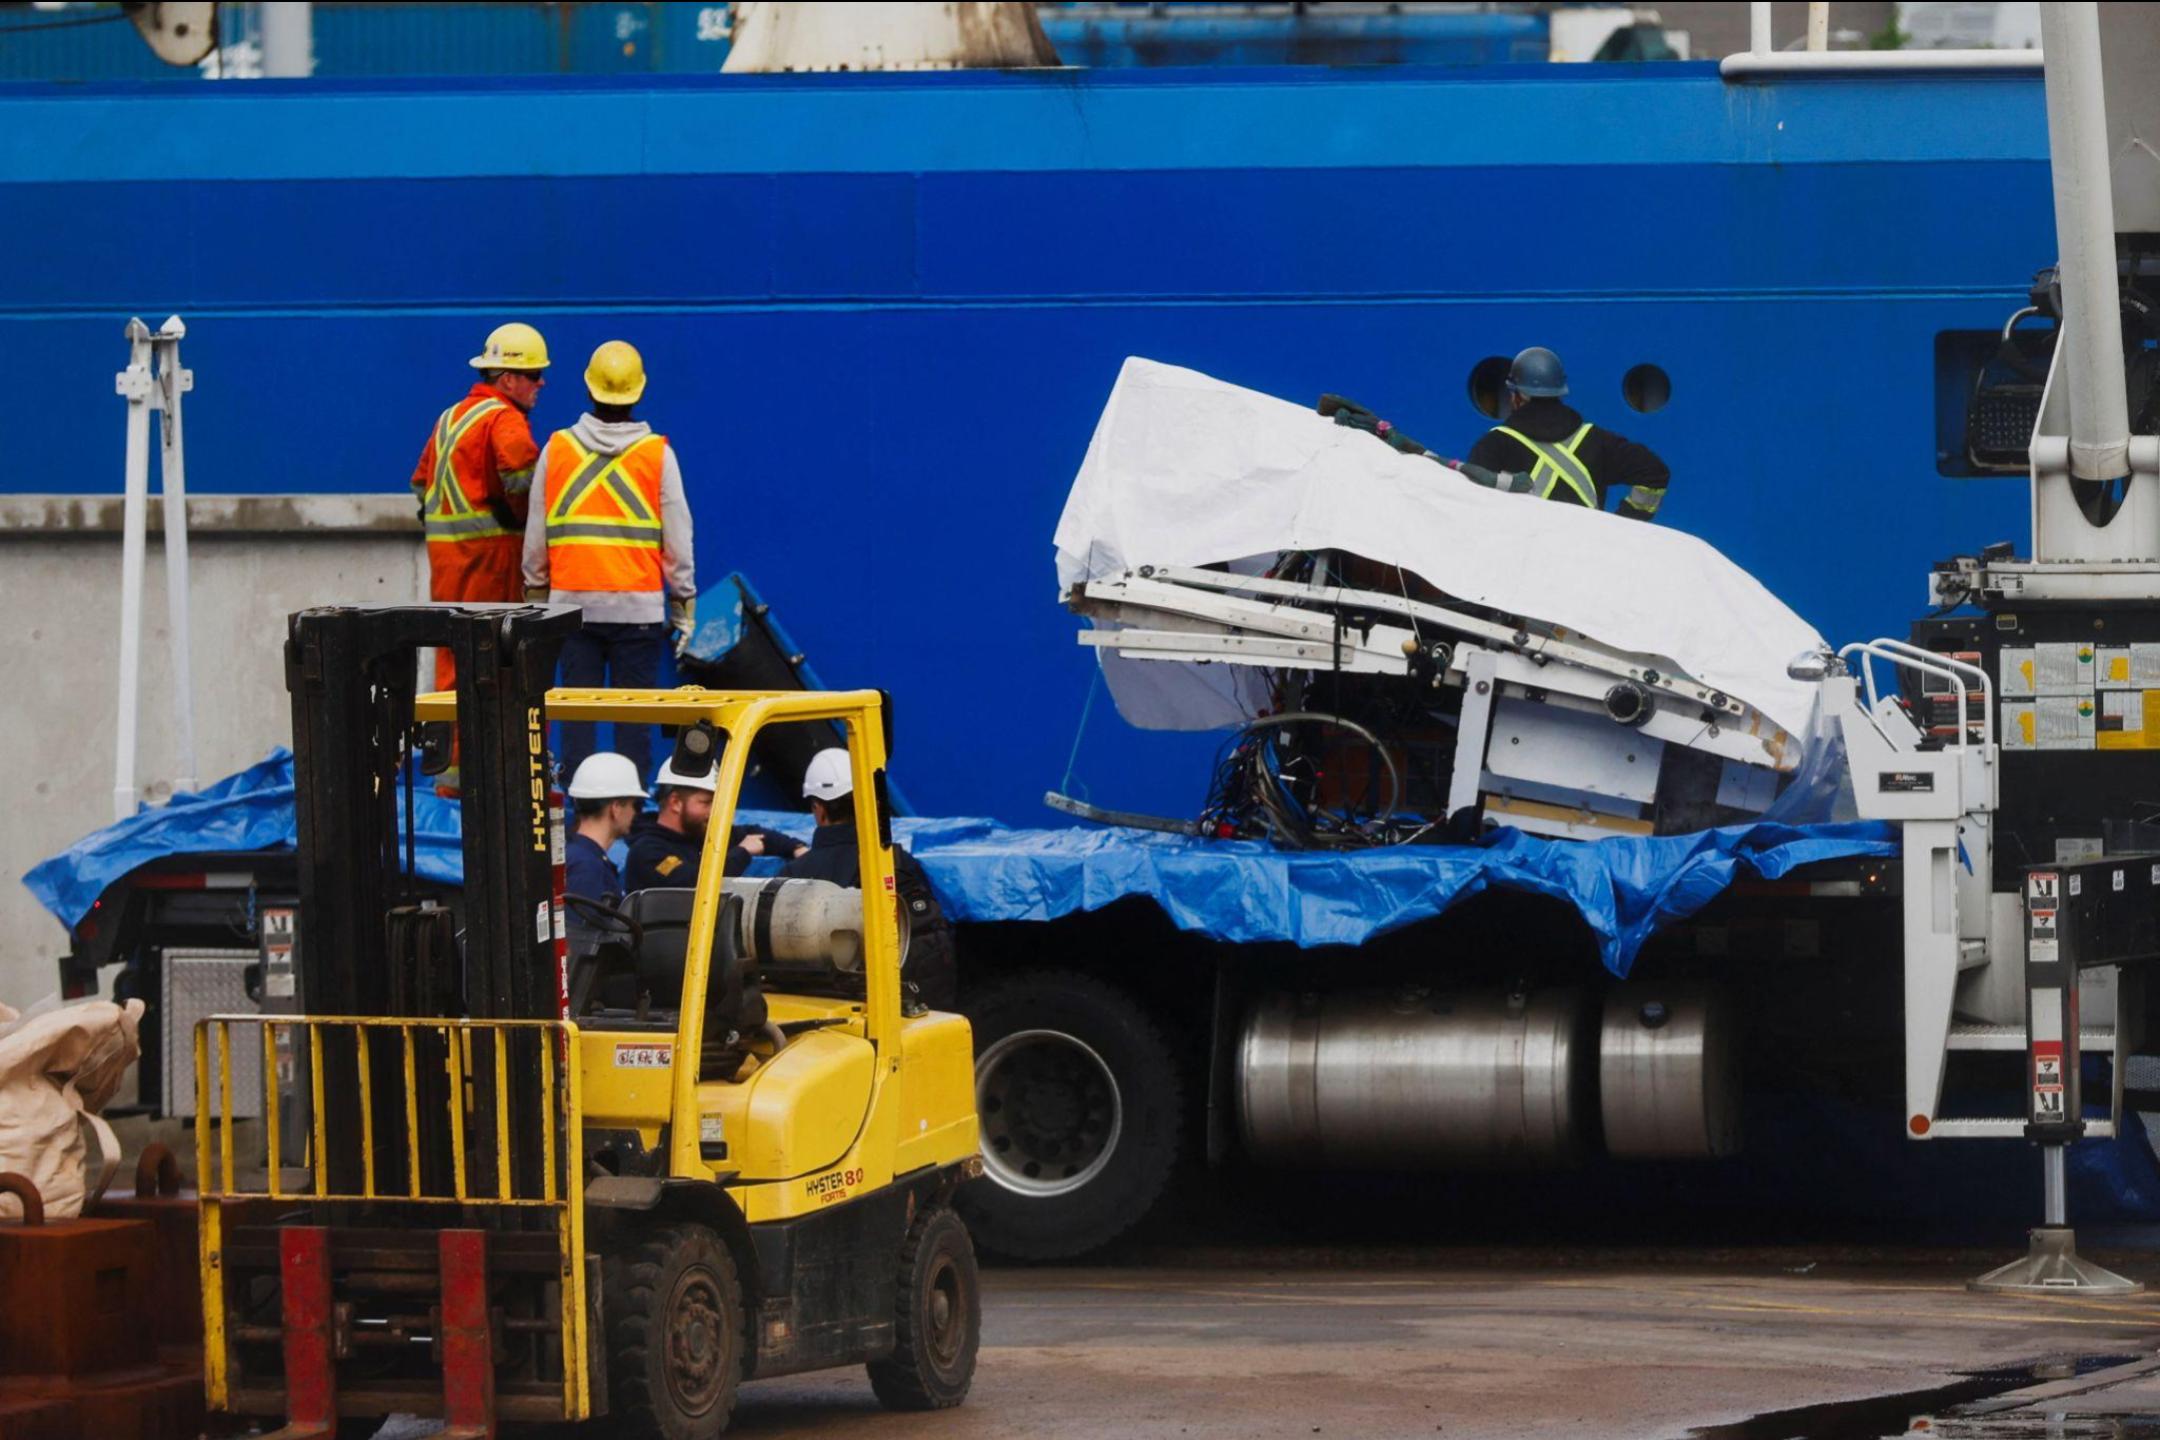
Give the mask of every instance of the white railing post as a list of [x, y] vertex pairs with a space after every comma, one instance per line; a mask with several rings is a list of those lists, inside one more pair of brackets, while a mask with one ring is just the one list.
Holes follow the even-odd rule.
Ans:
[[1750, 7], [1750, 50], [1757, 55], [1769, 55], [1773, 49], [1772, 26], [1772, 4], [1767, 0], [1752, 0]]
[[177, 773], [173, 782], [174, 793], [191, 792], [198, 788], [192, 701], [187, 500], [180, 396], [192, 389], [193, 373], [180, 365], [179, 344], [187, 329], [178, 316], [170, 316], [153, 339], [158, 358], [157, 399], [163, 411], [161, 476], [168, 603], [169, 643], [173, 676]]
[[149, 415], [153, 394], [151, 333], [139, 318], [132, 318], [125, 329], [131, 353], [127, 368], [116, 376], [116, 390], [127, 402], [120, 642], [118, 664], [118, 727], [114, 800], [115, 820], [124, 819], [135, 812], [139, 796], [135, 781], [142, 589], [148, 481]]
[[184, 450], [180, 397], [192, 388], [193, 376], [179, 364], [178, 346], [186, 326], [174, 315], [154, 335], [139, 317], [130, 320], [125, 331], [131, 351], [128, 367], [116, 376], [116, 390], [127, 402], [122, 571], [120, 591], [121, 629], [118, 660], [116, 763], [113, 797], [116, 821], [135, 814], [141, 799], [138, 769], [142, 615], [146, 545], [151, 411], [163, 412], [161, 462], [170, 651], [173, 671], [177, 773], [172, 787], [177, 794], [196, 788], [188, 599], [189, 577]]
[[1828, 50], [1828, 33], [1829, 5], [1828, 0], [1809, 0], [1807, 8], [1807, 26], [1806, 49], [1812, 52], [1822, 52]]
[[262, 61], [262, 75], [266, 78], [306, 78], [313, 74], [312, 4], [302, 0], [272, 0], [257, 7]]

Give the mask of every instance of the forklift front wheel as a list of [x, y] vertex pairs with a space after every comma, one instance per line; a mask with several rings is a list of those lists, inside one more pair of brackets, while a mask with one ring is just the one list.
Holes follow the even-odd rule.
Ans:
[[745, 1321], [741, 1288], [732, 1257], [714, 1230], [698, 1224], [676, 1224], [645, 1232], [631, 1248], [607, 1258], [602, 1290], [607, 1330], [611, 1433], [647, 1440], [704, 1440], [726, 1429], [743, 1367]]
[[955, 1211], [941, 1206], [926, 1210], [917, 1217], [902, 1248], [896, 1298], [895, 1348], [890, 1356], [867, 1366], [874, 1394], [888, 1410], [923, 1411], [951, 1408], [963, 1402], [970, 1388], [980, 1340], [981, 1306], [977, 1263], [968, 1230]]

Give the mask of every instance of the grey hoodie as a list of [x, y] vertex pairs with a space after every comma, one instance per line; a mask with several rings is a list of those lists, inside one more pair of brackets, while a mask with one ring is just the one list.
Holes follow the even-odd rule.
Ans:
[[[662, 592], [578, 592], [549, 588], [549, 555], [546, 530], [547, 454], [545, 446], [532, 478], [533, 503], [529, 511], [523, 549], [524, 582], [528, 589], [548, 587], [550, 602], [581, 606], [587, 623], [650, 624], [666, 620]], [[661, 509], [664, 584], [667, 597], [696, 595], [691, 514], [673, 446], [663, 446]], [[619, 454], [653, 432], [644, 421], [602, 422], [589, 413], [581, 416], [569, 433], [594, 453]]]

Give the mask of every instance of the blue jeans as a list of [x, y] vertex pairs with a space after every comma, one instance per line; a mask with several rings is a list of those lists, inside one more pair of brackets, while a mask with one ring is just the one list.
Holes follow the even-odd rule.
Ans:
[[[658, 685], [668, 628], [665, 624], [587, 623], [566, 640], [560, 652], [560, 684], [567, 688], [651, 688]], [[615, 725], [614, 749], [628, 758], [648, 785], [652, 777], [651, 753], [652, 725]], [[598, 749], [594, 722], [563, 722], [562, 774], [565, 785], [580, 762]]]

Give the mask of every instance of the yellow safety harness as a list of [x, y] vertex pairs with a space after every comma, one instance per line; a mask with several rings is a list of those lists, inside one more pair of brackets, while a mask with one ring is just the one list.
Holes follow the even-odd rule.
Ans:
[[1542, 498], [1551, 498], [1561, 483], [1567, 484], [1584, 506], [1598, 508], [1597, 489], [1587, 466], [1576, 453], [1592, 429], [1591, 424], [1585, 422], [1568, 440], [1558, 445], [1539, 442], [1508, 426], [1496, 426], [1495, 430], [1516, 440], [1534, 456], [1534, 464], [1531, 471], [1533, 487]]
[[455, 447], [479, 421], [505, 407], [501, 400], [483, 400], [460, 417], [454, 405], [441, 414], [436, 431], [433, 474], [424, 501], [424, 528], [427, 540], [455, 542], [510, 535], [492, 510], [476, 507], [465, 493], [451, 462]]

